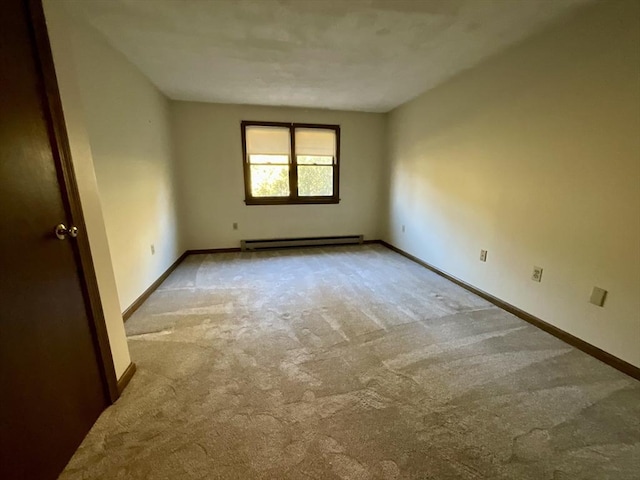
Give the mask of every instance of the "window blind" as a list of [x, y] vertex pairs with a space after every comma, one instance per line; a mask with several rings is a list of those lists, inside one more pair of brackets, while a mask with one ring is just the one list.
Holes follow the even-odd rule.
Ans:
[[290, 132], [288, 128], [262, 126], [248, 126], [245, 133], [246, 137], [246, 146], [248, 155], [290, 155]]
[[301, 156], [328, 156], [335, 157], [336, 153], [336, 135], [334, 130], [327, 130], [315, 128], [311, 129], [303, 128], [295, 128], [295, 139], [296, 155]]

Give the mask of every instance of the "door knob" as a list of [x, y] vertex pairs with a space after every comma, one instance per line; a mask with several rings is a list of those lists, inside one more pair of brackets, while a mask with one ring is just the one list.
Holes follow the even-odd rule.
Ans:
[[68, 236], [75, 238], [78, 234], [78, 229], [75, 225], [68, 228], [62, 223], [56, 226], [54, 230], [55, 234], [58, 239], [63, 240]]

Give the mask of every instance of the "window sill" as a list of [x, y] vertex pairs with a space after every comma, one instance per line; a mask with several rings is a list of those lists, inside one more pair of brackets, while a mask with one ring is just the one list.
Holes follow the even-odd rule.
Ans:
[[329, 197], [311, 197], [307, 198], [255, 198], [245, 199], [245, 205], [303, 205], [326, 204], [337, 204], [340, 202], [340, 198]]

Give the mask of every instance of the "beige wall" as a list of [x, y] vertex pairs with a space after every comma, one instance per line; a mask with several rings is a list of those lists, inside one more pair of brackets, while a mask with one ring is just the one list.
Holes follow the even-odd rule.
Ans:
[[[184, 249], [236, 247], [240, 239], [361, 233], [372, 240], [380, 237], [456, 276], [640, 367], [640, 122], [638, 2], [612, 1], [585, 9], [576, 16], [466, 72], [387, 115], [319, 110], [169, 102], [132, 66], [93, 33], [69, 21], [58, 2], [44, 2], [69, 135], [118, 376], [130, 362], [120, 314]], [[342, 128], [341, 204], [337, 205], [299, 206], [245, 206], [240, 139], [240, 120], [258, 120], [340, 124]], [[604, 309], [587, 303], [594, 284], [610, 291]], [[533, 264], [544, 267], [542, 284], [530, 281]], [[490, 251], [487, 264], [477, 260], [481, 247]], [[156, 255], [151, 256], [149, 244], [155, 243]]]
[[[168, 99], [121, 54], [108, 45], [96, 31], [73, 21], [68, 21], [76, 70], [88, 131], [119, 297], [121, 311], [125, 310], [184, 252], [180, 245], [176, 203], [175, 182]], [[150, 251], [153, 243], [155, 254]]]
[[68, 20], [58, 6], [51, 1], [45, 1], [44, 5], [56, 72], [75, 172], [76, 176], [92, 254], [116, 374], [119, 379], [131, 362], [125, 335], [109, 248], [103, 217], [103, 212], [96, 179], [91, 149], [86, 129], [85, 115], [76, 76], [74, 60], [68, 53], [71, 48], [70, 39], [68, 35]]
[[[640, 98], [639, 77], [640, 31], [638, 2], [610, 1], [587, 8], [565, 24], [558, 25], [391, 112], [389, 132], [389, 212], [384, 239], [447, 272], [561, 328], [633, 364], [640, 366]], [[594, 284], [610, 291], [604, 309], [587, 303]], [[542, 284], [530, 280], [533, 265], [544, 267]], [[489, 250], [487, 264], [479, 261], [480, 248]]]
[[[184, 225], [186, 249], [238, 247], [241, 239], [357, 234], [363, 234], [370, 239], [379, 239], [380, 195], [382, 185], [381, 170], [384, 158], [384, 141], [385, 115], [377, 114], [301, 109], [210, 104], [185, 102], [172, 102], [173, 132], [181, 186], [180, 215]], [[336, 205], [307, 205], [245, 206], [240, 124], [241, 120], [254, 120], [311, 123], [341, 124], [341, 140], [340, 203]], [[231, 229], [234, 222], [239, 224], [239, 230]]]

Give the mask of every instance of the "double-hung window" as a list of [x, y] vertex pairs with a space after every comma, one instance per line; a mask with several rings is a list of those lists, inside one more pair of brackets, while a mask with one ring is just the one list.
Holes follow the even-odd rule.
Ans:
[[302, 124], [288, 123], [243, 121], [241, 125], [242, 131], [243, 157], [245, 188], [245, 202], [249, 205], [298, 204], [339, 203], [339, 173], [340, 127], [335, 125]]

